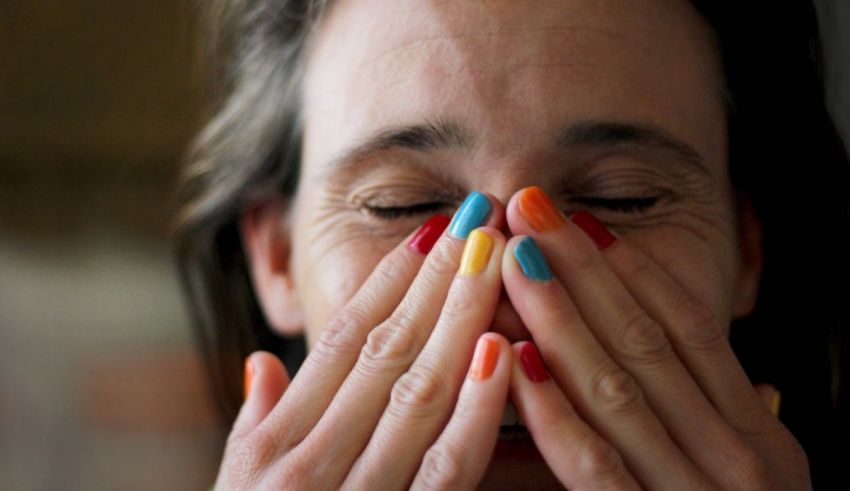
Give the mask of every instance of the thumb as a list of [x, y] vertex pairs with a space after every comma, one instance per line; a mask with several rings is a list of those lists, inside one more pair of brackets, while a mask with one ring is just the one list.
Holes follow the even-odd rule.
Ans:
[[273, 354], [263, 351], [256, 351], [245, 359], [245, 375], [244, 384], [245, 401], [235, 421], [231, 434], [231, 438], [238, 438], [248, 433], [258, 426], [272, 410], [284, 393], [289, 384], [290, 380], [286, 369], [280, 360]]

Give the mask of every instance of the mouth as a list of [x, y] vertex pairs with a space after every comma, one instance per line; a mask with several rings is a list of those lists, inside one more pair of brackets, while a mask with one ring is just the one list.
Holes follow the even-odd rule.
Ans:
[[530, 440], [530, 434], [527, 429], [523, 424], [513, 404], [508, 402], [505, 407], [500, 426], [499, 441], [513, 441]]

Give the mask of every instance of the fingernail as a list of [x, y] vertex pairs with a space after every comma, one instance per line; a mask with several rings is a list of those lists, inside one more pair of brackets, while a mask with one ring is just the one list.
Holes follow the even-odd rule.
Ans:
[[588, 212], [582, 211], [572, 215], [572, 221], [584, 231], [588, 236], [592, 238], [600, 250], [605, 250], [617, 240], [615, 236], [608, 231], [608, 230], [601, 222]]
[[520, 349], [520, 364], [527, 378], [534, 382], [542, 382], [548, 380], [550, 377], [548, 372], [536, 346], [531, 342], [525, 342]]
[[486, 196], [479, 192], [472, 192], [465, 200], [455, 214], [450, 225], [450, 234], [457, 238], [466, 239], [473, 230], [486, 222], [492, 212], [492, 206]]
[[566, 221], [563, 215], [554, 205], [543, 190], [535, 186], [524, 188], [518, 199], [518, 204], [519, 212], [528, 223], [538, 232], [544, 232], [555, 229], [563, 225]]
[[486, 380], [492, 375], [499, 357], [499, 343], [495, 340], [487, 336], [481, 336], [478, 341], [468, 375], [468, 377], [474, 380]]
[[423, 255], [427, 255], [448, 225], [451, 218], [444, 215], [435, 215], [425, 222], [417, 231], [408, 243], [408, 248]]
[[254, 367], [250, 357], [245, 359], [244, 367], [243, 392], [243, 399], [246, 400], [247, 399], [251, 389], [251, 386], [254, 373]]
[[514, 256], [526, 277], [536, 281], [547, 281], [552, 278], [552, 273], [542, 252], [532, 237], [523, 237], [513, 249]]
[[771, 413], [778, 418], [780, 412], [781, 404], [781, 392], [776, 389], [771, 397], [770, 406]]
[[469, 236], [465, 245], [459, 268], [458, 274], [462, 276], [477, 274], [486, 268], [493, 248], [493, 239], [486, 233], [480, 230], [474, 230]]

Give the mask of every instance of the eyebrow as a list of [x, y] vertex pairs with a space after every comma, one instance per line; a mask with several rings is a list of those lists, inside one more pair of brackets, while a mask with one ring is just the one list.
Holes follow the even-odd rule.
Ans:
[[699, 152], [690, 145], [674, 137], [663, 130], [652, 126], [603, 121], [582, 121], [572, 125], [559, 134], [556, 140], [556, 147], [561, 148], [592, 147], [611, 147], [619, 145], [628, 145], [651, 148], [672, 153], [678, 160], [707, 175], [711, 174]]
[[[586, 120], [574, 123], [559, 133], [554, 140], [556, 148], [566, 149], [587, 148], [608, 148], [620, 145], [649, 148], [671, 153], [677, 160], [706, 175], [711, 175], [700, 154], [690, 145], [659, 128], [647, 125], [607, 121]], [[419, 124], [385, 128], [350, 148], [331, 161], [327, 168], [332, 171], [341, 167], [349, 167], [376, 153], [394, 149], [406, 149], [423, 151], [470, 147], [474, 141], [472, 134], [457, 123], [444, 120], [436, 120]]]

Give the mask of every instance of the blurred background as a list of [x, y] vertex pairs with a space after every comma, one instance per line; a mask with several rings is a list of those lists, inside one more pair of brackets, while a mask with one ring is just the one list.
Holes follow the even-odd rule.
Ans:
[[[175, 179], [184, 147], [204, 120], [204, 77], [199, 61], [203, 50], [198, 23], [200, 1], [0, 0], [0, 490], [100, 489], [207, 489], [214, 481], [224, 437], [210, 401], [177, 282], [168, 236], [174, 208]], [[850, 135], [850, 1], [820, 0], [818, 4], [826, 46], [829, 103], [846, 141]]]

